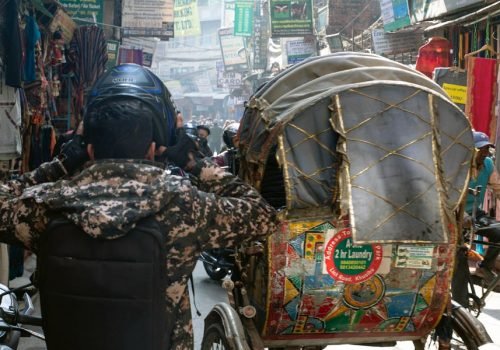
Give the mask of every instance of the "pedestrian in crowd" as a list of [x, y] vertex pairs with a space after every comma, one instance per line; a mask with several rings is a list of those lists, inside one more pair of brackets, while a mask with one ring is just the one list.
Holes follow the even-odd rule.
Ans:
[[210, 129], [208, 126], [204, 125], [198, 125], [197, 128], [197, 135], [199, 139], [198, 141], [199, 143], [199, 150], [205, 157], [209, 157], [213, 156], [213, 152], [210, 148], [208, 144], [208, 137], [210, 134]]
[[[478, 186], [482, 187], [476, 199], [470, 192], [466, 198], [465, 210], [466, 216], [465, 220], [466, 226], [469, 225], [475, 202], [478, 207], [476, 215], [476, 221], [485, 226], [497, 221], [493, 218], [488, 216], [486, 212], [482, 210], [487, 186], [491, 179], [494, 172], [494, 164], [490, 154], [490, 148], [494, 147], [485, 133], [473, 131], [473, 134], [476, 151], [476, 155], [473, 164], [472, 175], [468, 187], [474, 189]], [[479, 265], [475, 273], [478, 276], [489, 282], [496, 277], [495, 265], [500, 249], [490, 245], [487, 249], [484, 259]], [[493, 227], [484, 229], [478, 232], [481, 236], [487, 237], [490, 242], [500, 243], [500, 228]], [[498, 190], [498, 185], [494, 183], [495, 189]]]
[[[189, 296], [187, 284], [201, 251], [223, 247], [234, 247], [244, 241], [264, 238], [276, 229], [275, 212], [261, 197], [257, 191], [206, 159], [196, 160], [193, 155], [196, 151], [196, 143], [184, 133], [180, 133], [177, 144], [164, 150], [168, 159], [191, 174], [198, 184], [195, 188], [188, 179], [170, 175], [161, 164], [154, 163], [155, 143], [153, 137], [153, 119], [156, 112], [150, 105], [131, 95], [118, 100], [112, 100], [85, 111], [85, 145], [80, 133], [62, 147], [61, 156], [14, 181], [7, 182], [0, 187], [0, 241], [12, 244], [16, 243], [37, 252], [40, 237], [44, 235], [51, 216], [55, 213], [63, 216], [94, 238], [113, 239], [128, 232], [140, 220], [146, 217], [154, 218], [167, 240], [166, 259], [167, 286], [165, 291], [169, 341], [169, 349], [182, 350], [193, 350], [193, 334]], [[92, 161], [80, 172], [76, 172], [88, 159]], [[71, 178], [61, 179], [70, 174], [76, 174]], [[110, 331], [115, 327], [110, 323]]]

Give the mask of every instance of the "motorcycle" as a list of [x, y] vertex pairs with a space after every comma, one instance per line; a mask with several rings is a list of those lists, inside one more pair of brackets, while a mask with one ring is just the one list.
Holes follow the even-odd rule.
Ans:
[[234, 249], [222, 248], [214, 249], [202, 252], [200, 258], [203, 263], [204, 268], [208, 276], [213, 280], [217, 281], [223, 279], [227, 275], [231, 273], [234, 266], [235, 261], [234, 256], [235, 252]]
[[[33, 316], [34, 308], [32, 300], [27, 291], [31, 285], [25, 285], [14, 289], [10, 289], [6, 286], [0, 283], [0, 350], [17, 350], [21, 337], [28, 337], [32, 336], [40, 339], [45, 340], [44, 335], [24, 327], [24, 325], [41, 326], [42, 322], [41, 317]], [[22, 302], [17, 299], [22, 293]]]

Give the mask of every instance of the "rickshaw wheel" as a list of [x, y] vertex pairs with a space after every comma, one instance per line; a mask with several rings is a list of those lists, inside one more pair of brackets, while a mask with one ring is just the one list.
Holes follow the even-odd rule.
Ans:
[[[453, 350], [478, 350], [479, 347], [485, 344], [492, 342], [483, 325], [475, 317], [462, 307], [452, 308], [451, 320], [453, 331], [450, 347], [442, 347]], [[439, 343], [434, 330], [426, 339], [414, 341], [415, 350], [439, 350], [440, 348]]]
[[226, 338], [224, 330], [221, 324], [217, 322], [218, 323], [213, 323], [209, 325], [204, 333], [203, 339], [202, 341], [201, 350], [231, 350]]

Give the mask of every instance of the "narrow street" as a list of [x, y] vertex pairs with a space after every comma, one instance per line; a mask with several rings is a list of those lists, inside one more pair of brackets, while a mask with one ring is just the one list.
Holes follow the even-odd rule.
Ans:
[[[219, 283], [208, 278], [201, 263], [198, 264], [194, 272], [195, 296], [194, 301], [202, 316], [197, 316], [192, 300], [193, 321], [195, 340], [195, 350], [200, 350], [204, 326], [204, 319], [212, 308], [214, 304], [221, 302], [227, 302], [227, 298]], [[500, 307], [500, 294], [494, 293], [488, 297], [487, 305], [479, 319], [486, 327], [491, 337], [496, 344], [500, 344]], [[39, 340], [31, 338], [23, 338], [19, 350], [45, 350], [46, 348], [43, 342]], [[374, 349], [372, 347], [364, 346], [342, 345], [328, 346], [326, 350]], [[394, 347], [388, 347], [384, 349], [403, 350], [413, 350], [413, 344], [410, 342], [400, 342]], [[39, 306], [38, 299], [35, 298], [37, 310], [39, 313]], [[33, 267], [29, 265], [28, 268]]]

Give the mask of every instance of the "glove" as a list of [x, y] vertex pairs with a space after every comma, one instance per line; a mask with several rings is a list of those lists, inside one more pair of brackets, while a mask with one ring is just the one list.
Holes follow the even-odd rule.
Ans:
[[191, 159], [189, 154], [193, 155], [197, 153], [198, 147], [194, 140], [189, 137], [186, 133], [179, 133], [177, 143], [173, 146], [169, 147], [165, 150], [163, 154], [173, 163], [183, 169], [185, 169], [187, 164]]
[[68, 174], [72, 174], [80, 167], [89, 159], [84, 140], [82, 135], [76, 134], [78, 135], [74, 135], [72, 139], [62, 145], [60, 155], [59, 153], [58, 157], [62, 164]]

